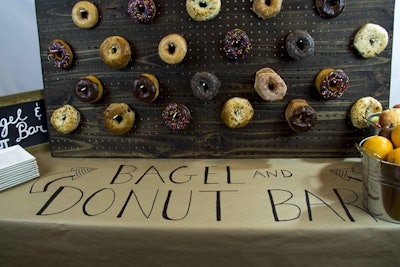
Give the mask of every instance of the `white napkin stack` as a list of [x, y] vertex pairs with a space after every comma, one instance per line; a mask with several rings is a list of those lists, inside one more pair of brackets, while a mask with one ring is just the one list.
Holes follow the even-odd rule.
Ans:
[[25, 182], [33, 179], [39, 177], [39, 169], [37, 163], [36, 158], [29, 153], [19, 145], [15, 145], [10, 147], [0, 150], [0, 191], [4, 190], [11, 187]]

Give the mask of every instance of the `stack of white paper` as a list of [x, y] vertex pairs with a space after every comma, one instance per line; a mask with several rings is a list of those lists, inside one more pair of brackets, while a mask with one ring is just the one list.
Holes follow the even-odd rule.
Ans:
[[19, 145], [16, 145], [0, 150], [0, 191], [4, 190], [8, 188], [22, 183], [35, 178], [39, 177], [39, 171], [37, 163], [36, 158], [29, 153]]

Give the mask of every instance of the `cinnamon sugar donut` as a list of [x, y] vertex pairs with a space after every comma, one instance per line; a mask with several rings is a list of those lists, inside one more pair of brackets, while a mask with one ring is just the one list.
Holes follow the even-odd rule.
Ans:
[[270, 1], [262, 0], [253, 0], [253, 3], [252, 8], [253, 12], [257, 14], [257, 16], [263, 19], [267, 19], [275, 16], [280, 13], [282, 5], [283, 0], [268, 0]]
[[275, 101], [282, 100], [286, 94], [287, 90], [287, 86], [283, 79], [273, 70], [269, 68], [263, 68], [256, 72], [256, 76], [255, 80], [254, 87], [259, 96], [266, 101]]
[[103, 120], [105, 125], [109, 131], [113, 133], [118, 135], [122, 135], [126, 133], [133, 127], [135, 120], [135, 112], [125, 103], [112, 103], [104, 110], [103, 115]]
[[80, 1], [75, 4], [72, 9], [71, 13], [74, 24], [81, 28], [91, 28], [95, 26], [97, 24], [99, 16], [97, 6], [92, 3], [88, 1]]

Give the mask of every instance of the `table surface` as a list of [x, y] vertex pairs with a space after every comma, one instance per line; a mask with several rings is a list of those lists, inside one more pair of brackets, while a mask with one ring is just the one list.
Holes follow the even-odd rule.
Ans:
[[85, 261], [90, 266], [105, 266], [112, 263], [124, 264], [134, 261], [145, 266], [156, 266], [162, 264], [177, 266], [189, 264], [203, 266], [226, 265], [233, 266], [266, 266], [265, 262], [273, 262], [275, 266], [296, 266], [300, 261], [303, 265], [316, 266], [330, 266], [349, 263], [349, 258], [358, 266], [394, 266], [400, 262], [397, 252], [400, 233], [398, 224], [378, 220], [370, 215], [361, 205], [362, 191], [360, 158], [312, 159], [201, 159], [197, 160], [104, 158], [98, 159], [53, 158], [48, 150], [41, 147], [30, 150], [37, 159], [41, 173], [41, 177], [0, 193], [0, 261], [17, 264], [48, 262], [49, 266], [61, 260], [68, 266]]

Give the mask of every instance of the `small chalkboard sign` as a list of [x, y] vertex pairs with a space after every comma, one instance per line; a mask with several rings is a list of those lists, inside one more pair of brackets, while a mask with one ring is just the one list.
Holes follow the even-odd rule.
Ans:
[[49, 141], [44, 100], [35, 101], [23, 103], [2, 107], [0, 107], [0, 149], [2, 149], [17, 144], [23, 147], [27, 147], [47, 142]]

